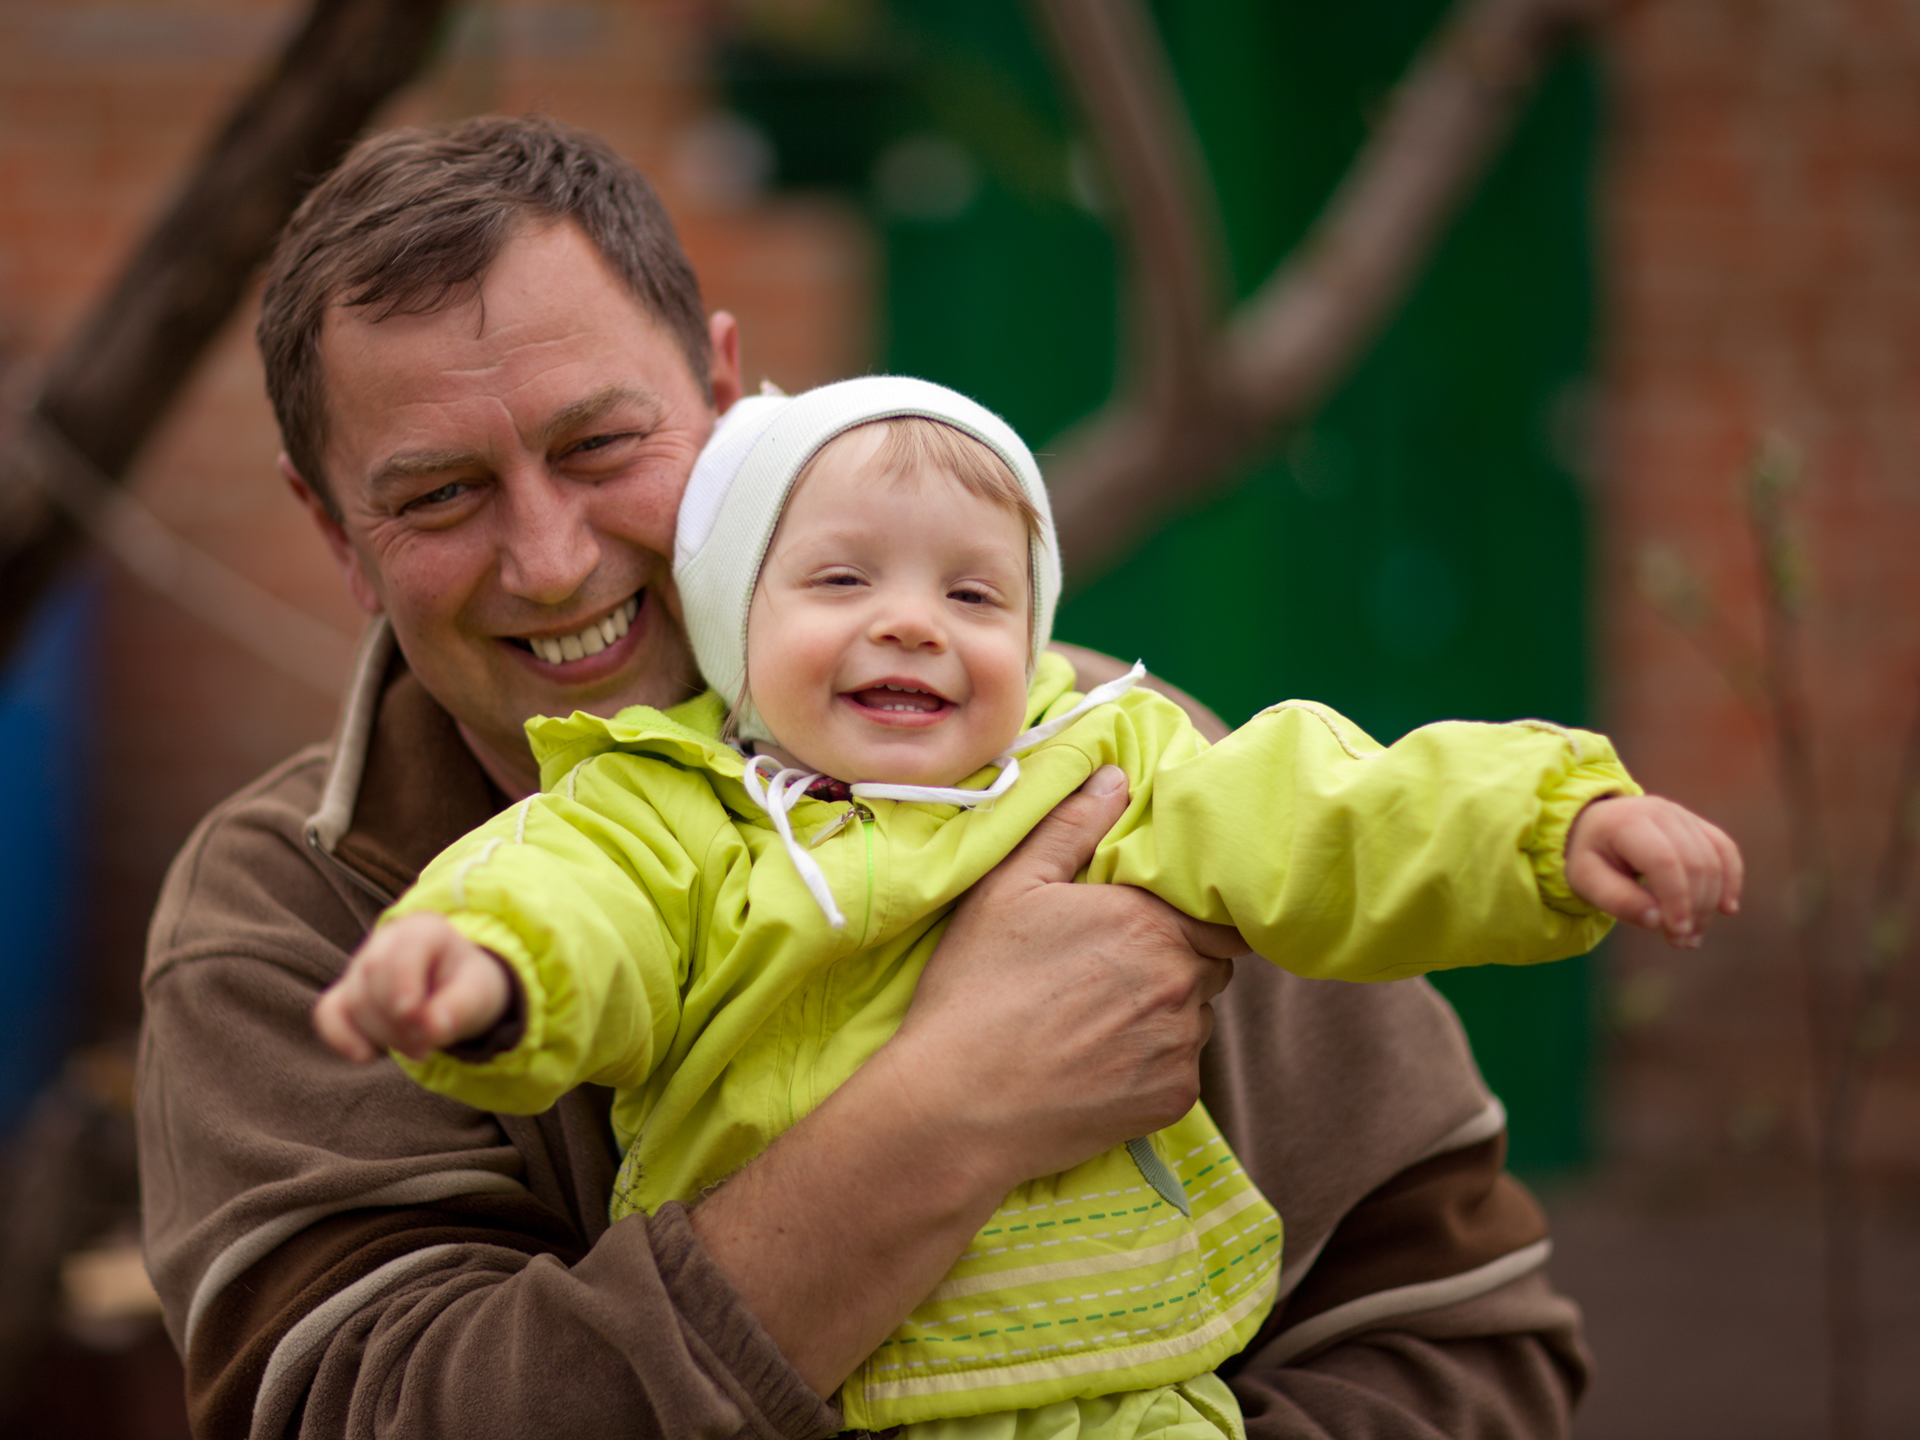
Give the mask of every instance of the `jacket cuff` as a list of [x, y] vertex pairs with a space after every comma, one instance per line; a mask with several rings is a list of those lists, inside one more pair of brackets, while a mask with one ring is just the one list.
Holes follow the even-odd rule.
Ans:
[[1564, 729], [1571, 751], [1572, 766], [1564, 772], [1544, 781], [1539, 794], [1540, 810], [1531, 838], [1523, 845], [1530, 858], [1544, 903], [1552, 909], [1583, 919], [1603, 914], [1573, 892], [1566, 877], [1566, 845], [1573, 823], [1589, 802], [1612, 796], [1636, 796], [1644, 793], [1618, 759], [1609, 740], [1592, 732]]
[[619, 1224], [645, 1224], [660, 1279], [684, 1325], [697, 1334], [720, 1371], [731, 1377], [774, 1434], [795, 1437], [836, 1435], [844, 1426], [842, 1413], [814, 1393], [751, 1312], [741, 1302], [730, 1278], [710, 1256], [691, 1225], [685, 1206], [671, 1201], [650, 1216], [632, 1216]]

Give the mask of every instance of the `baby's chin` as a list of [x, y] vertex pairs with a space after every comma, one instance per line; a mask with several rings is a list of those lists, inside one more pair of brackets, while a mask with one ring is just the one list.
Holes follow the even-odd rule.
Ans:
[[827, 763], [811, 763], [806, 758], [781, 751], [776, 752], [782, 763], [851, 783], [867, 783], [916, 786], [926, 788], [954, 788], [986, 769], [992, 776], [991, 763], [1001, 752], [973, 761], [956, 762], [951, 766], [936, 768], [914, 763], [913, 757], [836, 755], [820, 757]]

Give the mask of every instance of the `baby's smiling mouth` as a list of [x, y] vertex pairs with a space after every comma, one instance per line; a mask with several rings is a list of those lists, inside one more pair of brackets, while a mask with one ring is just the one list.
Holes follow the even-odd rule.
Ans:
[[852, 700], [867, 708], [897, 712], [930, 713], [946, 707], [949, 702], [935, 693], [915, 687], [893, 684], [882, 684], [844, 693]]

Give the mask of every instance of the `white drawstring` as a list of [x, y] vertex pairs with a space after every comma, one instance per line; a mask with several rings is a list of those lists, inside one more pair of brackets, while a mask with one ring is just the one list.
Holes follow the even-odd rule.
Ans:
[[[847, 787], [854, 798], [949, 804], [969, 809], [995, 800], [1006, 794], [1019, 779], [1020, 769], [1014, 753], [1030, 749], [1054, 737], [1091, 710], [1127, 694], [1145, 674], [1144, 665], [1138, 661], [1127, 673], [1090, 691], [1070, 711], [1019, 734], [1004, 753], [991, 762], [1000, 772], [991, 786], [979, 790], [878, 782], [856, 782]], [[748, 795], [771, 819], [797, 870], [833, 929], [844, 928], [845, 919], [835, 904], [823, 871], [808, 850], [800, 846], [792, 832], [789, 814], [819, 775], [790, 768], [780, 768], [767, 785], [758, 770], [761, 760], [778, 765], [770, 756], [758, 755], [748, 760], [744, 778]], [[844, 816], [815, 839], [815, 843], [846, 822]]]
[[942, 803], [970, 808], [995, 800], [1005, 794], [1019, 778], [1019, 765], [1009, 751], [991, 762], [1001, 772], [991, 786], [977, 790], [879, 782], [859, 782], [849, 785], [849, 793], [859, 799], [872, 798], [914, 802]]
[[1144, 662], [1136, 661], [1135, 665], [1123, 675], [1097, 687], [1085, 695], [1080, 703], [1064, 714], [1034, 727], [1017, 736], [1007, 750], [1009, 755], [1031, 748], [1055, 737], [1068, 726], [1093, 709], [1116, 700], [1133, 688], [1145, 675]]
[[764, 782], [759, 769], [762, 760], [778, 765], [771, 756], [754, 756], [747, 762], [743, 778], [748, 795], [768, 815], [803, 881], [832, 927], [837, 930], [845, 926], [845, 918], [837, 908], [824, 873], [813, 856], [800, 846], [793, 835], [789, 814], [818, 775], [789, 768], [778, 770], [769, 785]]

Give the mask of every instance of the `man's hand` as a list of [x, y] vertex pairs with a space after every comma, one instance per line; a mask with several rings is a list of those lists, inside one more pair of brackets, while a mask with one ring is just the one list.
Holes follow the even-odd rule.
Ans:
[[1009, 1191], [1025, 1180], [1060, 1170], [1182, 1117], [1198, 1097], [1198, 1054], [1212, 1030], [1209, 1002], [1226, 984], [1244, 944], [1233, 931], [1192, 921], [1143, 892], [1118, 886], [1068, 884], [1127, 805], [1124, 776], [1109, 768], [1062, 804], [964, 898], [924, 973], [904, 1025], [854, 1076], [778, 1142], [692, 1210], [693, 1227], [755, 1315], [815, 1392], [827, 1397], [946, 1274]]
[[1717, 827], [1671, 801], [1658, 797], [1607, 797], [1588, 804], [1576, 818], [1567, 838], [1566, 881], [1575, 894], [1604, 912], [1641, 927], [1664, 931], [1670, 945], [1697, 949], [1714, 913], [1737, 914], [1743, 878], [1743, 861], [1737, 845]]
[[366, 1064], [392, 1049], [420, 1061], [433, 1051], [485, 1033], [504, 1015], [513, 995], [506, 966], [498, 957], [466, 938], [440, 915], [416, 912], [374, 932], [354, 956], [345, 974], [316, 1001], [312, 1021], [322, 1040], [347, 1059]]
[[1070, 884], [1127, 804], [1123, 772], [1106, 766], [1030, 833], [1016, 850], [963, 897], [893, 1045], [913, 1058], [905, 1083], [923, 1096], [934, 1088], [964, 1100], [963, 1112], [942, 1117], [973, 1130], [972, 1144], [1006, 1164], [1007, 1187], [1057, 1171], [1182, 1118], [1199, 1097], [1198, 1057], [1213, 1029], [1209, 1003], [1231, 980], [1234, 958], [1249, 949], [1237, 931], [1193, 920], [1149, 893], [1128, 887]]

